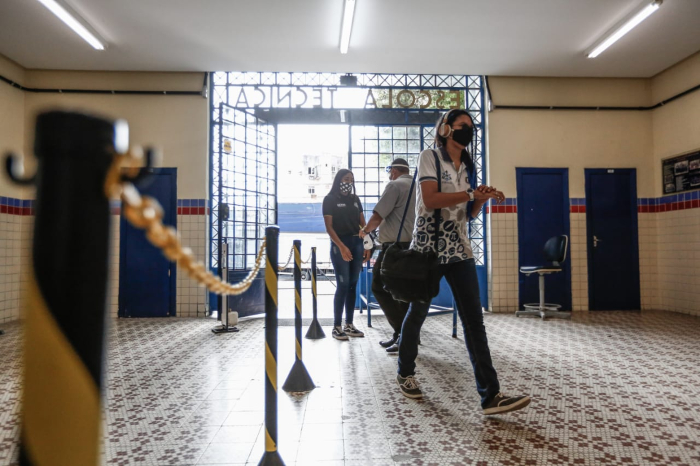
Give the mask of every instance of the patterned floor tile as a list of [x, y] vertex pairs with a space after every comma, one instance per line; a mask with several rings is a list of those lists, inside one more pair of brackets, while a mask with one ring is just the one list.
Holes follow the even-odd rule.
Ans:
[[[288, 466], [463, 465], [700, 465], [700, 370], [700, 318], [663, 312], [575, 313], [571, 321], [546, 321], [496, 314], [485, 315], [492, 356], [504, 393], [530, 393], [533, 402], [525, 411], [499, 416], [483, 417], [461, 331], [456, 339], [451, 338], [451, 315], [429, 317], [422, 330], [416, 376], [426, 395], [422, 402], [402, 397], [395, 382], [396, 360], [376, 343], [391, 334], [385, 319], [375, 313], [371, 329], [361, 315], [354, 321], [367, 335], [343, 343], [330, 338], [303, 342], [304, 362], [318, 388], [305, 395], [278, 394], [278, 448]], [[210, 321], [203, 319], [123, 319], [111, 324], [104, 394], [104, 465], [257, 464], [265, 450], [265, 374], [262, 318], [241, 320], [239, 334], [212, 335]], [[19, 429], [22, 323], [10, 323], [0, 341], [0, 466], [16, 463]], [[284, 381], [294, 361], [294, 327], [279, 328], [278, 383]]]

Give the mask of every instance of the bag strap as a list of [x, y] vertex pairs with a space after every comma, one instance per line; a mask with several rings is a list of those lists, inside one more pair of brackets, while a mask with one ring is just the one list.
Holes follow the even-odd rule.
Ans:
[[[437, 254], [438, 252], [438, 248], [439, 234], [441, 214], [441, 209], [435, 209], [435, 232], [434, 249]], [[436, 174], [438, 186], [438, 192], [441, 192], [441, 166], [438, 155], [436, 150], [432, 150], [435, 161], [436, 169]]]
[[[396, 243], [400, 242], [402, 232], [405, 219], [408, 209], [415, 184], [418, 171], [418, 166], [416, 169], [413, 179], [400, 225]], [[437, 254], [437, 248], [439, 237], [440, 220], [441, 214], [441, 209], [435, 209], [435, 226], [436, 234], [434, 243], [435, 247], [434, 248]], [[436, 169], [436, 175], [438, 186], [438, 192], [441, 192], [441, 166], [436, 150], [431, 150], [435, 159]]]
[[414, 187], [418, 171], [417, 166], [416, 169], [409, 192], [402, 218], [396, 242], [399, 243], [403, 229], [404, 222], [406, 217]]

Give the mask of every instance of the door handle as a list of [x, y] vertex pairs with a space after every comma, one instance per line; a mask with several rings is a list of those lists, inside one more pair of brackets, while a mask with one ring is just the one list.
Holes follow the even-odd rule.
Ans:
[[597, 247], [597, 243], [603, 241], [599, 239], [594, 234], [593, 239], [593, 244], [594, 248]]

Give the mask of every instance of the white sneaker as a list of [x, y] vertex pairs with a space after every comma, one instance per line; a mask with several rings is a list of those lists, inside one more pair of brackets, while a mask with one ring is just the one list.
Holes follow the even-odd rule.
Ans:
[[334, 326], [332, 332], [332, 337], [338, 340], [347, 340], [349, 339], [347, 334], [343, 332], [343, 331], [342, 327], [338, 326]]
[[487, 406], [483, 407], [483, 413], [486, 415], [500, 414], [522, 409], [529, 405], [531, 400], [529, 396], [524, 395], [512, 396], [506, 396], [499, 392], [496, 396]]
[[358, 329], [351, 323], [346, 323], [343, 329], [344, 333], [351, 337], [364, 337], [364, 333], [362, 332]]

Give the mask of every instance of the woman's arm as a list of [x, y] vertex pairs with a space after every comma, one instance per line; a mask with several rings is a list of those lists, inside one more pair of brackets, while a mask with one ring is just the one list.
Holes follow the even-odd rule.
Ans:
[[[363, 229], [366, 225], [365, 217], [363, 212], [361, 212], [360, 215], [360, 237], [362, 238], [364, 237], [362, 228]], [[372, 250], [364, 250], [363, 257], [363, 262], [367, 262], [371, 258], [371, 254]]]
[[[466, 202], [470, 200], [469, 195], [464, 191], [452, 193], [438, 192], [438, 185], [436, 181], [427, 180], [421, 183], [421, 194], [424, 205], [429, 209], [437, 209], [449, 207]], [[496, 192], [487, 192], [479, 190], [474, 190], [474, 204], [472, 208], [472, 213], [480, 211], [479, 210], [488, 199], [497, 198]]]
[[352, 255], [350, 251], [340, 239], [334, 229], [332, 225], [332, 215], [324, 215], [324, 221], [326, 230], [330, 237], [332, 242], [340, 249], [342, 256], [344, 260], [348, 261], [352, 260]]
[[483, 206], [487, 201], [489, 199], [481, 199], [477, 200], [476, 193], [481, 193], [492, 194], [494, 199], [500, 204], [505, 201], [505, 197], [503, 193], [489, 186], [482, 185], [475, 189], [475, 200], [473, 203], [470, 215], [472, 219], [476, 218], [479, 214]]
[[487, 199], [479, 199], [481, 200], [476, 200], [473, 202], [470, 214], [470, 217], [473, 219], [477, 218], [483, 206], [487, 201]]

